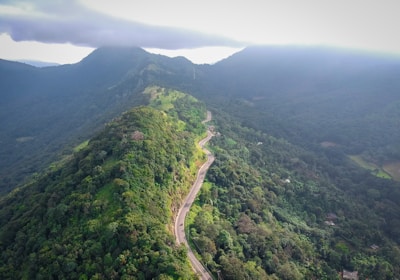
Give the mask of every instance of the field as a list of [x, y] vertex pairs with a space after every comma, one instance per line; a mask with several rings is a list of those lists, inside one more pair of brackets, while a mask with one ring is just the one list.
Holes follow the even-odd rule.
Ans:
[[[394, 176], [385, 169], [385, 167], [381, 167], [373, 163], [365, 161], [360, 155], [352, 155], [348, 157], [356, 163], [361, 167], [371, 171], [371, 174], [381, 178], [392, 179], [397, 180]], [[399, 169], [400, 167], [397, 167], [398, 171], [397, 170], [398, 179], [400, 179], [400, 174]]]

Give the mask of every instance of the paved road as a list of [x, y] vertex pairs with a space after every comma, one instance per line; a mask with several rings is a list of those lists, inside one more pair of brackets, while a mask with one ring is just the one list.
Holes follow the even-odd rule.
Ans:
[[[188, 249], [188, 256], [193, 268], [202, 280], [209, 280], [213, 278], [211, 276], [204, 267], [198, 260], [191, 249], [188, 243], [185, 234], [184, 227], [185, 218], [202, 185], [207, 171], [215, 159], [215, 158], [210, 151], [204, 148], [204, 146], [214, 135], [209, 129], [207, 132], [207, 137], [198, 142], [200, 146], [207, 155], [207, 161], [201, 166], [199, 170], [195, 181], [189, 193], [178, 212], [178, 214], [175, 223], [175, 234], [177, 243], [179, 244], [183, 243]], [[206, 120], [202, 121], [205, 123], [211, 120], [212, 116], [210, 111], [208, 111]]]

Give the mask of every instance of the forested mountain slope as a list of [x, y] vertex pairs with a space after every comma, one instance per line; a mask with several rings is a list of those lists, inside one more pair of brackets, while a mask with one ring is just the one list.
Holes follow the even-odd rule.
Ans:
[[400, 184], [389, 180], [378, 178], [349, 163], [331, 163], [328, 158], [262, 132], [243, 126], [224, 113], [216, 112], [214, 124], [219, 136], [212, 138], [210, 147], [216, 159], [207, 176], [208, 182], [202, 189], [197, 202], [190, 216], [190, 236], [208, 267], [216, 274], [221, 273], [225, 279], [339, 279], [339, 273], [344, 270], [357, 271], [360, 279], [400, 279], [400, 271], [397, 265], [400, 261], [400, 204]]
[[278, 137], [282, 137], [308, 148], [316, 148], [322, 142], [331, 142], [348, 154], [370, 154], [377, 164], [392, 160], [400, 160], [398, 120], [400, 116], [400, 58], [332, 49], [305, 47], [250, 47], [208, 68], [203, 78], [203, 82], [196, 92], [197, 96], [217, 105], [246, 125], [260, 129]]
[[73, 143], [84, 140], [103, 124], [133, 105], [146, 104], [147, 100], [141, 93], [147, 85], [160, 85], [189, 92], [208, 103], [229, 113], [248, 126], [265, 131], [277, 137], [281, 137], [307, 148], [318, 149], [321, 143], [331, 144], [348, 155], [360, 155], [369, 163], [389, 171], [397, 168], [391, 163], [400, 160], [398, 120], [400, 116], [399, 91], [400, 59], [350, 51], [307, 47], [250, 47], [214, 65], [195, 65], [183, 58], [169, 58], [148, 53], [138, 48], [109, 47], [96, 50], [78, 64], [53, 67], [37, 68], [22, 64], [0, 60], [0, 142], [0, 189], [6, 191], [11, 189], [26, 176], [38, 171], [54, 159], [54, 155]]
[[191, 79], [193, 71], [192, 65], [188, 60], [181, 58], [172, 59], [162, 56], [150, 54], [139, 48], [127, 48], [109, 47], [98, 49], [77, 64], [52, 67], [37, 68], [20, 63], [5, 61], [0, 61], [0, 191], [7, 191], [15, 187], [25, 177], [39, 171], [55, 159], [55, 155], [73, 144], [86, 139], [107, 122], [124, 111], [134, 106], [147, 103], [146, 97], [141, 94], [148, 84], [184, 86], [186, 81]]
[[151, 95], [152, 103], [162, 111], [148, 107], [138, 107], [113, 120], [84, 147], [66, 160], [26, 185], [15, 190], [0, 200], [0, 279], [195, 279], [187, 258], [185, 247], [176, 245], [172, 230], [173, 220], [180, 203], [190, 187], [199, 165], [204, 158], [195, 145], [195, 139], [206, 133], [201, 121], [205, 118], [205, 106], [191, 97], [175, 91], [169, 91], [159, 88], [148, 88], [145, 94]]

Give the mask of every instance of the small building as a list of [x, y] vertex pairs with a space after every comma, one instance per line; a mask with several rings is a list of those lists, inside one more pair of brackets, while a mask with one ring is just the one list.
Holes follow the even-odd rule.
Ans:
[[379, 246], [375, 244], [373, 244], [369, 247], [373, 250], [378, 250], [379, 248]]
[[329, 226], [335, 226], [335, 223], [332, 221], [328, 220], [327, 219], [324, 223]]
[[341, 274], [341, 279], [346, 280], [357, 280], [359, 279], [358, 275], [358, 271], [351, 271], [343, 270], [343, 272]]

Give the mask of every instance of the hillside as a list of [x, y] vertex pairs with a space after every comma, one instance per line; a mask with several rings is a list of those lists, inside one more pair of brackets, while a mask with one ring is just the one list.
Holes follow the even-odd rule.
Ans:
[[196, 204], [190, 215], [190, 236], [207, 267], [217, 275], [218, 271], [226, 279], [339, 279], [337, 274], [343, 270], [358, 271], [359, 279], [399, 279], [400, 273], [397, 264], [400, 260], [399, 234], [400, 224], [399, 212], [400, 184], [373, 176], [349, 163], [331, 163], [328, 158], [262, 132], [241, 125], [224, 113], [214, 113], [215, 127], [221, 136], [212, 138], [210, 147], [216, 159], [207, 176], [208, 182], [202, 189]]
[[318, 149], [323, 142], [330, 142], [347, 154], [361, 154], [379, 165], [389, 161], [400, 160], [398, 120], [400, 116], [400, 101], [399, 97], [400, 87], [400, 59], [364, 53], [357, 53], [344, 50], [304, 47], [250, 47], [210, 67], [205, 72], [201, 86], [195, 91], [198, 98], [203, 98], [235, 117], [240, 122], [246, 125], [269, 133], [277, 137], [282, 137], [293, 143], [307, 148]]
[[267, 47], [255, 47], [246, 49], [204, 70], [194, 94], [221, 114], [215, 114], [216, 126], [223, 136], [212, 141], [216, 160], [208, 178], [210, 183], [199, 197], [198, 208], [193, 211], [191, 233], [205, 261], [213, 272], [220, 270], [225, 279], [336, 279], [341, 270], [357, 271], [361, 279], [395, 279], [400, 277], [396, 264], [399, 260], [399, 186], [397, 182], [400, 159], [398, 120], [400, 112], [400, 81], [396, 78], [400, 73], [400, 60], [396, 58], [321, 48]]
[[200, 122], [205, 116], [204, 105], [184, 94], [151, 87], [145, 93], [153, 96], [154, 102], [166, 100], [169, 108], [166, 112], [147, 107], [139, 107], [125, 113], [111, 122], [84, 147], [62, 163], [25, 186], [15, 190], [0, 201], [0, 247], [2, 252], [0, 262], [0, 279], [37, 279], [50, 277], [69, 279], [189, 279], [194, 277], [188, 262], [184, 246], [177, 246], [171, 230], [174, 216], [195, 175], [200, 158], [195, 146], [195, 139], [206, 131]]
[[[25, 178], [39, 171], [63, 153], [69, 153], [72, 146], [88, 138], [105, 123], [133, 106], [147, 104], [148, 100], [141, 93], [147, 86], [158, 85], [189, 92], [211, 106], [225, 111], [246, 125], [267, 132], [276, 137], [282, 137], [305, 148], [315, 150], [321, 147], [321, 143], [330, 143], [347, 155], [358, 155], [382, 169], [395, 170], [392, 164], [400, 160], [398, 120], [400, 113], [398, 95], [399, 89], [400, 59], [333, 49], [297, 47], [260, 47], [248, 48], [214, 65], [195, 65], [182, 57], [172, 58], [148, 53], [138, 48], [100, 48], [77, 64], [38, 68], [16, 62], [0, 61], [0, 142], [0, 191], [6, 192], [12, 189]], [[400, 174], [394, 174], [393, 178], [398, 178]]]
[[42, 68], [37, 68], [20, 63], [4, 61], [0, 61], [0, 142], [0, 192], [10, 191], [25, 178], [39, 171], [59, 156], [68, 148], [89, 138], [107, 122], [118, 115], [134, 106], [147, 104], [147, 98], [141, 94], [148, 85], [167, 85], [171, 83], [181, 85], [192, 73], [191, 63], [181, 58], [174, 59], [150, 54], [139, 48], [109, 48], [98, 49], [77, 64]]

